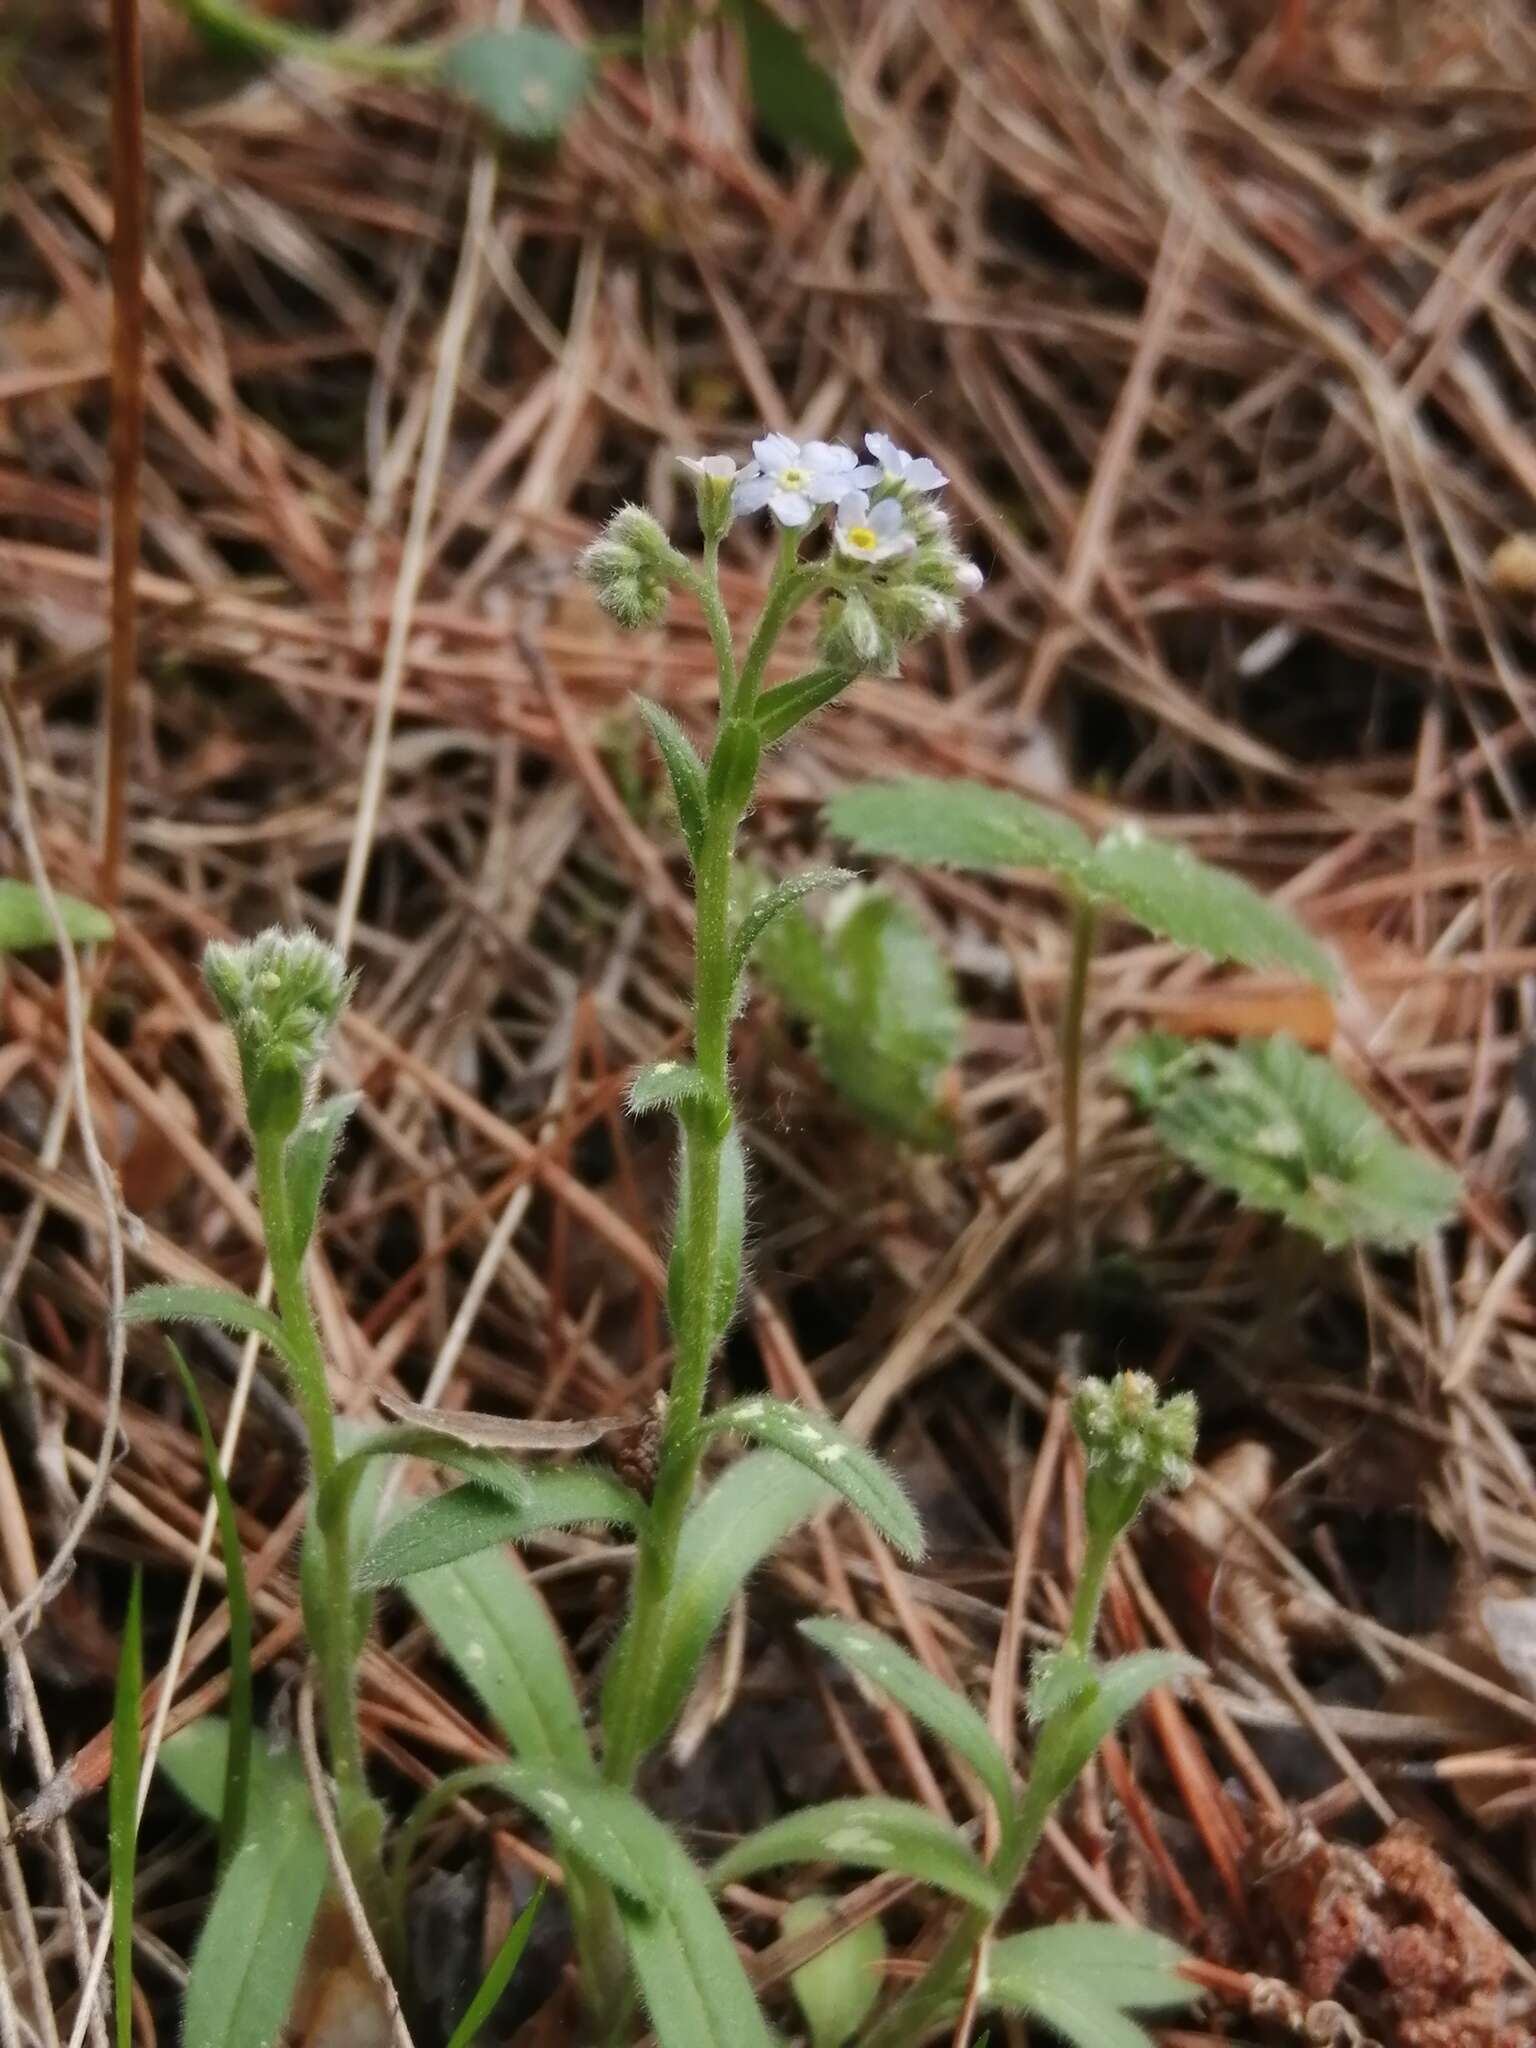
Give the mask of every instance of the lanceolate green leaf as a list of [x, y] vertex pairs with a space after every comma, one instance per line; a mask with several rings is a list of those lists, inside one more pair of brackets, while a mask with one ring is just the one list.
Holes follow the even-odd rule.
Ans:
[[[811, 2033], [811, 2048], [845, 2048], [856, 2036], [880, 1995], [887, 1944], [879, 1918], [874, 1916], [851, 1928], [792, 1974], [791, 1986]], [[836, 1913], [834, 1900], [814, 1893], [792, 1901], [781, 1920], [781, 1935], [796, 1939], [825, 1924]]]
[[192, 1321], [208, 1322], [232, 1332], [256, 1335], [292, 1369], [297, 1369], [279, 1318], [246, 1296], [215, 1286], [157, 1284], [143, 1287], [128, 1296], [121, 1311], [125, 1323], [154, 1322], [168, 1324]]
[[513, 1556], [504, 1549], [484, 1551], [412, 1577], [405, 1583], [405, 1593], [463, 1677], [480, 1697], [519, 1758], [548, 1760], [580, 1776], [591, 1776], [594, 1769], [564, 1650], [544, 1605]]
[[[56, 943], [54, 927], [38, 889], [20, 880], [0, 878], [0, 953], [50, 947]], [[104, 943], [113, 936], [113, 920], [95, 906], [55, 891], [54, 901], [67, 936], [76, 943]]]
[[215, 1505], [229, 1612], [229, 1681], [226, 1762], [219, 1812], [221, 1869], [226, 1866], [242, 1839], [248, 1807], [253, 1727], [252, 1700], [252, 1616], [236, 1513], [206, 1413], [192, 1373], [176, 1345], [167, 1342], [197, 1429]]
[[517, 1968], [544, 1900], [545, 1886], [541, 1883], [504, 1938], [484, 1979], [449, 2039], [448, 2048], [472, 2048], [482, 2028], [486, 2026]]
[[680, 725], [663, 707], [641, 696], [636, 702], [661, 755], [671, 783], [683, 833], [691, 854], [696, 860], [703, 838], [706, 815], [706, 773], [700, 758]]
[[1204, 862], [1185, 848], [1154, 839], [1137, 827], [1126, 825], [1106, 835], [1095, 850], [1088, 880], [1088, 889], [1099, 904], [1125, 912], [1154, 933], [1220, 961], [1234, 962], [1256, 969], [1283, 968], [1323, 987], [1337, 987], [1337, 971], [1324, 949], [1289, 913], [1228, 872]]
[[307, 1115], [288, 1141], [284, 1156], [284, 1170], [295, 1255], [302, 1259], [308, 1249], [315, 1228], [321, 1195], [344, 1129], [361, 1098], [356, 1092], [330, 1097]]
[[731, 0], [732, 8], [740, 22], [746, 46], [749, 83], [756, 114], [764, 129], [782, 144], [807, 149], [838, 170], [851, 169], [858, 161], [858, 149], [847, 123], [837, 85], [827, 71], [812, 57], [801, 34], [787, 25], [764, 0]]
[[1200, 1995], [1197, 1987], [1178, 1970], [1188, 1958], [1177, 1943], [1146, 1929], [1069, 1922], [1008, 1936], [992, 1944], [988, 1959], [988, 1981], [1000, 2004], [1028, 2008], [1031, 1995], [1040, 1987], [1087, 1985], [1104, 2004], [1136, 2010], [1167, 2010], [1190, 2004]]
[[764, 747], [773, 744], [844, 692], [857, 679], [847, 669], [825, 668], [809, 672], [768, 690], [759, 698], [753, 715], [759, 729]]
[[1327, 1059], [1306, 1052], [1288, 1037], [1246, 1041], [1234, 1047], [1149, 1034], [1123, 1050], [1116, 1064], [1121, 1078], [1149, 1112], [1164, 1143], [1182, 1160], [1234, 1194], [1244, 1205], [1280, 1215], [1331, 1249], [1357, 1242], [1397, 1248], [1419, 1242], [1451, 1219], [1460, 1198], [1460, 1181], [1451, 1169], [1400, 1141]]
[[109, 1793], [109, 1858], [112, 1894], [112, 1942], [116, 2048], [132, 2048], [133, 1931], [140, 1752], [140, 1716], [142, 1685], [142, 1579], [136, 1568], [132, 1580], [115, 1691]]
[[1015, 1807], [1012, 1771], [982, 1717], [968, 1701], [943, 1683], [889, 1637], [865, 1625], [828, 1617], [801, 1622], [801, 1632], [861, 1678], [874, 1684], [919, 1721], [947, 1747], [971, 1766], [991, 1797], [1000, 1820], [1005, 1820]]
[[746, 910], [737, 929], [733, 950], [733, 979], [739, 978], [760, 936], [777, 917], [812, 892], [853, 882], [856, 878], [851, 871], [840, 868], [817, 868], [784, 880], [755, 899]]
[[647, 1912], [621, 1906], [621, 1917], [642, 1995], [661, 2048], [769, 2048], [774, 2044], [728, 1931], [696, 1868], [670, 1831], [637, 1806], [649, 1829], [646, 1868], [656, 1881], [661, 1900], [658, 1910]]
[[297, 1755], [267, 1755], [258, 1771], [247, 1836], [220, 1881], [192, 1960], [183, 2015], [182, 2048], [273, 2048], [288, 2018], [308, 1936], [328, 1878], [326, 1853]]
[[1039, 868], [1075, 883], [1086, 873], [1094, 849], [1087, 835], [1067, 817], [1006, 791], [964, 781], [912, 776], [892, 783], [869, 783], [839, 793], [825, 807], [830, 827], [867, 853], [923, 865], [984, 869]]
[[1197, 1660], [1173, 1651], [1149, 1650], [1126, 1656], [1094, 1669], [1097, 1682], [1080, 1692], [1070, 1706], [1058, 1712], [1041, 1730], [1031, 1770], [1029, 1793], [1032, 1800], [1045, 1799], [1052, 1803], [1064, 1794], [1105, 1739], [1150, 1689], [1171, 1684], [1201, 1669]]
[[983, 1863], [954, 1828], [924, 1808], [893, 1798], [877, 1796], [837, 1800], [797, 1811], [745, 1838], [715, 1864], [711, 1879], [717, 1887], [782, 1864], [823, 1863], [902, 1873], [958, 1897], [992, 1914], [1007, 1902]]
[[647, 1912], [661, 1908], [666, 1886], [655, 1857], [655, 1838], [660, 1828], [632, 1794], [619, 1788], [595, 1782], [589, 1770], [569, 1774], [542, 1760], [494, 1767], [487, 1775], [541, 1819], [565, 1856], [577, 1858], [603, 1877], [628, 1904]]
[[588, 54], [562, 37], [537, 27], [479, 30], [459, 38], [447, 47], [437, 67], [440, 81], [472, 101], [507, 134], [524, 141], [550, 141], [560, 135], [589, 87], [593, 67]]
[[837, 1491], [906, 1557], [920, 1559], [925, 1547], [920, 1523], [897, 1477], [868, 1449], [824, 1417], [768, 1396], [753, 1396], [717, 1410], [703, 1425], [709, 1434], [731, 1431], [796, 1460]]
[[685, 1521], [664, 1620], [646, 1744], [660, 1740], [681, 1710], [706, 1649], [733, 1596], [756, 1567], [794, 1527], [832, 1496], [826, 1482], [774, 1452], [757, 1452], [742, 1459], [722, 1476]]
[[474, 1484], [463, 1485], [423, 1503], [386, 1528], [374, 1541], [354, 1573], [355, 1585], [376, 1590], [491, 1548], [521, 1541], [542, 1530], [592, 1524], [638, 1527], [646, 1510], [639, 1496], [609, 1473], [581, 1467], [528, 1473], [526, 1497], [515, 1502]]

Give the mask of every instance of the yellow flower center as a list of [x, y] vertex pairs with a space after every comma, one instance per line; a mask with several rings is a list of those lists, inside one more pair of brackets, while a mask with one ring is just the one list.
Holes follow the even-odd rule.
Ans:
[[801, 490], [810, 482], [809, 472], [803, 468], [791, 466], [781, 471], [779, 480], [782, 488], [793, 491]]
[[846, 539], [851, 546], [861, 551], [871, 551], [877, 546], [877, 536], [869, 526], [856, 526], [847, 530]]

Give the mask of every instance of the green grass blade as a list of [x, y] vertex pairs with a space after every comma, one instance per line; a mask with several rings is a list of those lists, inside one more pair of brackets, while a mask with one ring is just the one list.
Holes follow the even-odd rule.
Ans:
[[469, 2048], [491, 2015], [512, 1977], [522, 1956], [543, 1901], [545, 1888], [542, 1883], [508, 1931], [484, 1979], [449, 2040], [448, 2048]]
[[206, 1412], [191, 1371], [177, 1346], [167, 1342], [198, 1432], [216, 1508], [229, 1611], [229, 1652], [230, 1674], [227, 1723], [228, 1733], [219, 1834], [219, 1868], [221, 1873], [238, 1847], [244, 1831], [249, 1799], [253, 1720], [252, 1695], [252, 1614], [235, 1511]]
[[115, 1691], [109, 1794], [109, 1856], [112, 1898], [112, 1940], [116, 2048], [132, 2048], [133, 1931], [142, 1680], [142, 1580], [140, 1570], [134, 1569]]

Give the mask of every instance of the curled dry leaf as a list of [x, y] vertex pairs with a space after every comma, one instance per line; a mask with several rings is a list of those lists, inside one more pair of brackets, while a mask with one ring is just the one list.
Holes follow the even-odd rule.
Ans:
[[508, 1418], [470, 1411], [449, 1411], [423, 1406], [384, 1391], [378, 1395], [380, 1406], [396, 1420], [433, 1430], [469, 1447], [522, 1452], [565, 1452], [586, 1449], [617, 1431], [632, 1427], [644, 1418], [624, 1415], [577, 1421]]

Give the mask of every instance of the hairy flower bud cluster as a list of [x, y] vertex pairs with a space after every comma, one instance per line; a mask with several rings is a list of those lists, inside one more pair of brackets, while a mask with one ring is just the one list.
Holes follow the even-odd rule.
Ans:
[[209, 943], [203, 961], [204, 978], [235, 1040], [251, 1129], [292, 1130], [302, 1115], [311, 1080], [352, 990], [352, 981], [337, 950], [308, 929], [289, 932], [275, 925], [244, 944]]
[[1128, 1525], [1148, 1496], [1181, 1490], [1190, 1480], [1198, 1427], [1198, 1407], [1194, 1395], [1185, 1392], [1162, 1400], [1154, 1380], [1143, 1372], [1123, 1372], [1111, 1381], [1087, 1378], [1077, 1387], [1072, 1406], [1072, 1424], [1088, 1460], [1086, 1508], [1091, 1527], [1117, 1530]]

